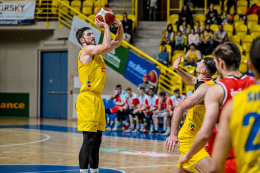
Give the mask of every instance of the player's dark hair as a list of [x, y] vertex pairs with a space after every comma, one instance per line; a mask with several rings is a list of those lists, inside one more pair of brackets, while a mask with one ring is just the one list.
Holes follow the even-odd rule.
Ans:
[[128, 87], [127, 86], [126, 91], [132, 91], [130, 87]]
[[250, 52], [250, 58], [257, 72], [260, 73], [260, 37], [258, 38], [257, 39], [253, 41], [252, 46]]
[[149, 90], [150, 92], [150, 90], [154, 92], [154, 88], [152, 87], [150, 87]]
[[142, 90], [145, 91], [145, 89], [146, 88], [142, 87], [138, 90]]
[[179, 93], [181, 91], [179, 89], [175, 89], [174, 92], [175, 93]]
[[115, 86], [117, 87], [115, 88], [119, 88], [123, 87], [119, 84]]
[[215, 74], [217, 70], [216, 67], [215, 63], [213, 58], [209, 57], [205, 58], [203, 62], [204, 66], [205, 67], [209, 77]]
[[228, 70], [238, 70], [240, 65], [241, 57], [240, 51], [237, 45], [231, 42], [225, 42], [216, 47], [212, 54], [214, 58], [218, 59], [216, 60], [222, 59], [225, 63]]
[[127, 15], [127, 12], [122, 13]]
[[83, 38], [85, 30], [86, 32], [86, 30], [90, 30], [92, 29], [88, 27], [84, 27], [79, 29], [76, 31], [76, 37], [79, 43], [82, 45], [81, 41], [80, 43], [80, 38]]
[[166, 93], [163, 91], [162, 90], [159, 94], [159, 96], [166, 96]]

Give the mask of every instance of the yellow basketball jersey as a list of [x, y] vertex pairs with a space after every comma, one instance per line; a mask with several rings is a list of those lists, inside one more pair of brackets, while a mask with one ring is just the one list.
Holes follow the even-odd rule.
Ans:
[[[206, 109], [205, 108], [204, 101], [202, 101], [202, 102], [193, 107], [194, 108], [189, 109], [188, 113], [185, 120], [184, 124], [178, 136], [179, 137], [184, 137], [186, 138], [190, 136], [191, 135], [194, 137], [197, 133], [201, 127], [203, 122], [204, 117]], [[215, 80], [213, 79], [211, 80], [206, 82], [201, 85], [207, 84], [212, 86], [215, 85]]]
[[81, 53], [85, 48], [84, 46], [79, 53], [78, 60], [78, 67], [79, 77], [81, 84], [81, 86], [80, 93], [88, 91], [90, 91], [94, 93], [99, 95], [102, 93], [105, 83], [106, 64], [105, 63], [102, 57], [102, 55], [95, 55], [91, 63], [85, 65], [80, 62], [80, 57]]
[[252, 85], [240, 93], [236, 94], [233, 99], [233, 106], [232, 115], [230, 119], [229, 128], [230, 128], [232, 145], [234, 150], [234, 154], [236, 159], [236, 164], [237, 172], [244, 173], [253, 173], [260, 172], [260, 84], [256, 85]]

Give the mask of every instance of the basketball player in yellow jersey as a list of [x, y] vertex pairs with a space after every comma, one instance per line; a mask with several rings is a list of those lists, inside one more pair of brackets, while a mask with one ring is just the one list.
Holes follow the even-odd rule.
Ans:
[[[197, 132], [201, 127], [204, 116], [205, 111], [205, 107], [203, 102], [205, 94], [207, 89], [215, 84], [215, 80], [211, 80], [211, 76], [216, 73], [216, 69], [214, 61], [212, 58], [206, 58], [197, 63], [197, 67], [196, 70], [198, 74], [198, 78], [194, 78], [194, 77], [188, 74], [179, 68], [179, 65], [181, 61], [181, 54], [173, 65], [175, 69], [178, 73], [186, 82], [195, 87], [195, 90], [193, 94], [183, 101], [174, 109], [171, 130], [171, 135], [167, 139], [165, 145], [168, 152], [174, 151], [175, 145], [179, 145], [179, 149], [181, 153], [181, 156], [187, 152], [191, 146], [192, 143]], [[178, 164], [177, 173], [188, 172], [194, 172], [198, 171], [203, 173], [208, 172], [210, 163], [209, 155], [205, 149], [202, 149], [199, 153], [192, 158], [189, 162], [184, 165], [185, 170], [183, 172]], [[178, 135], [180, 121], [181, 121], [183, 114], [187, 110], [189, 110], [185, 121], [183, 126], [181, 130]]]
[[259, 134], [260, 126], [260, 48], [260, 38], [259, 38], [253, 42], [250, 53], [250, 60], [248, 64], [250, 70], [254, 73], [256, 80], [256, 84], [250, 86], [244, 90], [240, 93], [236, 94], [224, 107], [220, 117], [220, 123], [218, 133], [217, 133], [213, 149], [212, 157], [212, 161], [210, 167], [211, 172], [224, 172], [223, 169], [225, 161], [232, 146], [236, 161], [236, 167], [237, 173], [260, 173], [260, 132]]
[[97, 26], [104, 29], [104, 38], [102, 44], [97, 45], [93, 33], [90, 28], [86, 27], [77, 30], [76, 35], [78, 41], [83, 47], [79, 53], [78, 60], [78, 68], [81, 85], [80, 93], [77, 99], [76, 106], [77, 115], [78, 119], [78, 130], [83, 132], [83, 141], [81, 149], [79, 155], [79, 159], [80, 173], [88, 173], [88, 166], [90, 163], [90, 173], [98, 173], [99, 155], [99, 150], [101, 143], [102, 131], [105, 131], [106, 124], [105, 117], [105, 110], [103, 101], [101, 97], [102, 92], [105, 84], [105, 80], [106, 66], [104, 61], [102, 55], [107, 53], [113, 50], [121, 45], [123, 36], [123, 29], [122, 24], [119, 20], [115, 19], [114, 24], [118, 29], [115, 37], [111, 42], [111, 37], [109, 27], [107, 24], [96, 19], [95, 22]]

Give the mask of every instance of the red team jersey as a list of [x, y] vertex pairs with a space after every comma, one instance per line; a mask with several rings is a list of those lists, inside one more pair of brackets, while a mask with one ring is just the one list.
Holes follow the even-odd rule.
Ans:
[[[219, 121], [220, 115], [225, 104], [231, 99], [232, 99], [235, 94], [242, 91], [242, 90], [255, 83], [255, 79], [256, 78], [245, 75], [243, 75], [239, 78], [238, 78], [234, 76], [228, 76], [216, 83], [220, 85], [221, 85], [224, 90], [224, 98], [220, 106], [220, 110], [218, 119], [217, 120], [217, 124]], [[235, 171], [235, 162], [234, 158], [233, 149], [231, 149], [231, 151], [228, 157], [229, 159], [227, 160], [225, 168], [226, 168], [226, 173], [234, 173]], [[232, 160], [229, 160], [230, 159]]]
[[111, 111], [111, 113], [117, 113], [120, 107], [123, 107], [125, 105], [126, 101], [127, 94], [126, 94], [123, 90], [121, 94], [117, 94], [114, 98], [114, 99], [116, 102], [116, 103], [115, 107], [110, 109]]
[[131, 98], [130, 96], [128, 100], [126, 100], [126, 103], [129, 104], [128, 101], [129, 100], [130, 101], [132, 105], [137, 106], [139, 104], [138, 95], [134, 93], [133, 92]]
[[[146, 107], [145, 101], [149, 96], [145, 94], [142, 98], [142, 96], [139, 96], [138, 100], [139, 102], [140, 108], [142, 108]], [[144, 111], [139, 111], [142, 112]]]
[[[145, 101], [145, 105], [148, 106], [149, 106], [150, 110], [151, 110], [155, 108], [159, 105], [159, 97], [156, 95], [152, 96], [154, 97], [148, 96], [148, 97]], [[148, 116], [152, 111], [146, 114]]]

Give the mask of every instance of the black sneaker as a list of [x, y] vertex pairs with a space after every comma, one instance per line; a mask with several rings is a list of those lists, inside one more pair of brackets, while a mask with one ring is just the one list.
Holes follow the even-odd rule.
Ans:
[[165, 133], [167, 131], [161, 131], [159, 134], [161, 135]]
[[149, 133], [151, 134], [156, 134], [160, 132], [158, 130], [154, 130]]

